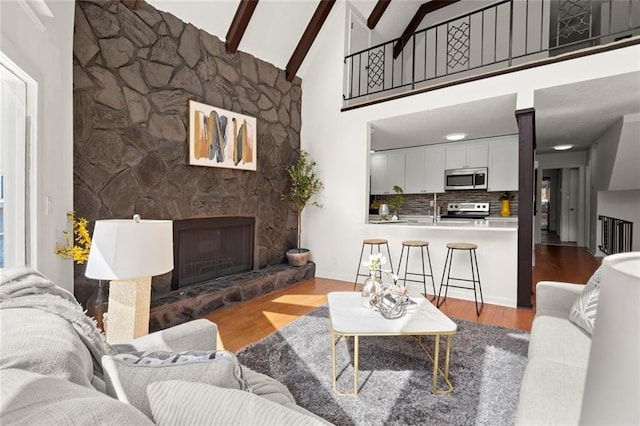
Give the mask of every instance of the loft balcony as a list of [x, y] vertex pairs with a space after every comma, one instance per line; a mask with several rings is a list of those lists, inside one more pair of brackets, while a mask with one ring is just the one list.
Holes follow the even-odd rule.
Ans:
[[575, 52], [606, 46], [616, 48], [640, 41], [640, 0], [504, 0], [422, 29], [409, 36], [399, 38], [347, 55], [344, 61], [344, 75], [343, 110], [439, 87], [517, 70], [529, 66], [543, 65], [549, 62], [571, 58]]

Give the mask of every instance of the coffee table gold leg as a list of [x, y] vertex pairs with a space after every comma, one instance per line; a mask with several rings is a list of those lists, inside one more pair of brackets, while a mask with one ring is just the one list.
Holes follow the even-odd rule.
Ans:
[[434, 395], [438, 393], [437, 384], [438, 371], [439, 357], [439, 351], [440, 335], [435, 335], [435, 346], [434, 350], [435, 352], [433, 355], [433, 387], [432, 391]]
[[358, 387], [359, 359], [359, 336], [355, 334], [354, 339], [354, 390], [353, 395], [356, 396], [358, 395]]
[[444, 378], [447, 383], [449, 380], [448, 376], [449, 372], [450, 352], [450, 340], [451, 336], [447, 334], [446, 339], [446, 350], [445, 361]]
[[[445, 349], [446, 349], [444, 370], [439, 367], [439, 344], [441, 335], [434, 335], [435, 340], [434, 343], [434, 351], [433, 356], [429, 351], [422, 341], [422, 336], [415, 336], [418, 343], [429, 360], [433, 365], [434, 370], [432, 384], [432, 390], [433, 394], [438, 394], [449, 393], [453, 391], [453, 386], [450, 381], [448, 375], [449, 371], [450, 353], [450, 335], [446, 335], [446, 344]], [[443, 377], [446, 387], [442, 390], [438, 389], [437, 384], [438, 374]]]
[[359, 345], [359, 341], [358, 336], [354, 336], [354, 388], [353, 393], [343, 393], [338, 391], [337, 386], [337, 376], [336, 353], [336, 348], [338, 341], [342, 338], [348, 339], [348, 336], [340, 335], [336, 335], [335, 331], [332, 328], [331, 332], [332, 342], [332, 370], [333, 388], [335, 393], [340, 396], [345, 396], [356, 397], [358, 394], [358, 381]]
[[331, 328], [332, 350], [332, 375], [334, 392], [338, 393], [337, 389], [336, 378], [336, 344], [337, 344], [335, 336], [335, 332]]

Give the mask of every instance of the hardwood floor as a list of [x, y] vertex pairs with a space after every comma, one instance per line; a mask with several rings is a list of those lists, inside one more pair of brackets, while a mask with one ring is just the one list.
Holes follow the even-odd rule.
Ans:
[[[263, 338], [309, 312], [326, 303], [326, 293], [333, 291], [350, 291], [353, 287], [353, 283], [321, 278], [314, 278], [282, 290], [253, 299], [249, 301], [213, 312], [204, 317], [218, 324], [219, 331], [218, 342], [220, 347], [235, 352]], [[533, 273], [533, 282], [549, 280], [585, 283], [599, 265], [600, 260], [590, 255], [585, 248], [537, 245], [535, 249], [536, 263]], [[535, 311], [530, 309], [518, 309], [486, 304], [480, 316], [476, 318], [474, 302], [448, 298], [439, 308], [448, 316], [476, 322], [530, 331]], [[531, 296], [535, 307], [535, 295]]]

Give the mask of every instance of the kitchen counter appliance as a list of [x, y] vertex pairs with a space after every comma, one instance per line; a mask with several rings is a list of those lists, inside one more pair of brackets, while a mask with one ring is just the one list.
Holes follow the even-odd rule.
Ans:
[[446, 213], [441, 216], [442, 219], [484, 219], [489, 216], [489, 203], [475, 202], [453, 202], [447, 204], [447, 208]]
[[488, 172], [488, 168], [484, 167], [479, 168], [449, 169], [445, 170], [445, 190], [462, 190], [487, 189], [488, 179], [487, 180]]

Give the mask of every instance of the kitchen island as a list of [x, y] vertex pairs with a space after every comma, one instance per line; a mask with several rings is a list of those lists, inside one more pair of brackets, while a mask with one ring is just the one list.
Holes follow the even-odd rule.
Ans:
[[[365, 225], [368, 238], [383, 238], [388, 239], [394, 272], [398, 272], [398, 265], [403, 240], [428, 240], [435, 283], [437, 292], [440, 285], [447, 252], [446, 243], [463, 242], [478, 244], [477, 256], [482, 289], [485, 303], [511, 307], [517, 307], [517, 236], [518, 224], [516, 218], [493, 218], [474, 220], [449, 220], [443, 219], [434, 223], [430, 216], [407, 216], [398, 221], [388, 221], [375, 223], [380, 218], [371, 216], [369, 224]], [[455, 252], [451, 273], [451, 277], [471, 278], [470, 262], [467, 253]], [[450, 288], [447, 296], [467, 300], [474, 300], [473, 290]], [[412, 249], [409, 264], [410, 273], [421, 271], [420, 250]], [[423, 293], [422, 283], [407, 282], [407, 286], [411, 294]], [[433, 290], [428, 279], [427, 291], [430, 295]], [[404, 259], [401, 272], [404, 274]]]

